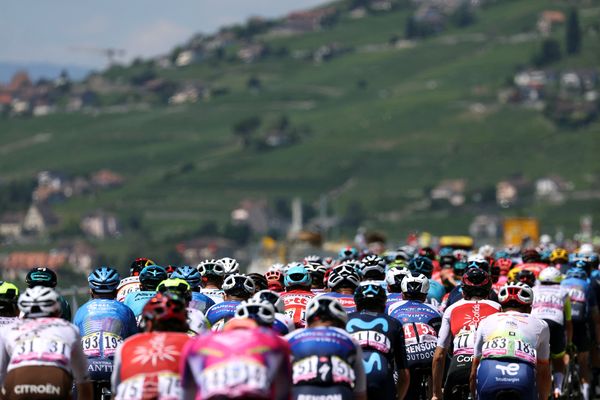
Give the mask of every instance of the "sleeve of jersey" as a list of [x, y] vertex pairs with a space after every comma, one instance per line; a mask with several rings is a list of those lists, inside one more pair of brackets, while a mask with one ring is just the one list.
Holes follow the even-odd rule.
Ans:
[[88, 361], [87, 357], [83, 351], [82, 343], [81, 338], [76, 327], [74, 327], [75, 333], [75, 339], [73, 345], [72, 351], [71, 364], [74, 381], [77, 383], [81, 383], [89, 380], [88, 369]]
[[354, 392], [357, 393], [366, 393], [367, 384], [366, 380], [366, 376], [363, 363], [363, 358], [362, 349], [358, 343], [355, 343], [356, 347], [356, 358], [354, 364], [355, 380], [356, 378]]
[[550, 333], [548, 325], [545, 321], [539, 320], [541, 326], [541, 330], [539, 336], [538, 342], [537, 357], [537, 361], [540, 362], [548, 361], [550, 356]]
[[445, 349], [449, 348], [451, 340], [450, 327], [450, 313], [451, 309], [448, 309], [443, 315], [440, 330], [439, 330], [437, 346]]
[[564, 308], [564, 313], [565, 321], [571, 321], [572, 319], [572, 314], [570, 297], [568, 295], [565, 297]]

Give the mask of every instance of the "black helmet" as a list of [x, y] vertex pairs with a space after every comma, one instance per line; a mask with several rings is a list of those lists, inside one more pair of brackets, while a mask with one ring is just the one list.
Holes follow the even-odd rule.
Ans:
[[147, 258], [137, 258], [131, 263], [130, 268], [130, 275], [134, 276], [139, 275], [142, 270], [147, 266], [151, 265], [155, 265], [155, 262]]
[[55, 288], [57, 284], [57, 277], [56, 273], [52, 270], [48, 268], [44, 267], [35, 267], [29, 271], [26, 277], [26, 283], [28, 287], [42, 286], [46, 287]]
[[462, 291], [466, 297], [475, 297], [486, 298], [489, 294], [492, 284], [489, 274], [484, 270], [477, 268], [469, 268], [462, 278]]
[[375, 282], [369, 281], [365, 281], [360, 284], [355, 291], [354, 296], [354, 300], [359, 310], [363, 309], [378, 308], [384, 308], [387, 300], [387, 295], [385, 289], [380, 285]]

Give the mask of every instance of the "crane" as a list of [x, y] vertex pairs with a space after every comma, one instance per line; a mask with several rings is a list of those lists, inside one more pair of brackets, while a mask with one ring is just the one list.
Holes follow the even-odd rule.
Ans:
[[89, 46], [76, 46], [71, 48], [72, 51], [82, 52], [95, 53], [100, 55], [106, 57], [109, 65], [110, 66], [115, 64], [117, 58], [125, 56], [127, 50], [115, 48], [105, 48]]

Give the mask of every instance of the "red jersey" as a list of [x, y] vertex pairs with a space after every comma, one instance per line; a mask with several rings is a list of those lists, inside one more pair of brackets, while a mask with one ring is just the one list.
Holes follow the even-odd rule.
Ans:
[[304, 328], [306, 324], [305, 321], [305, 310], [308, 302], [316, 295], [309, 290], [293, 290], [279, 294], [284, 303], [285, 307], [285, 312], [293, 321], [297, 329], [298, 328]]

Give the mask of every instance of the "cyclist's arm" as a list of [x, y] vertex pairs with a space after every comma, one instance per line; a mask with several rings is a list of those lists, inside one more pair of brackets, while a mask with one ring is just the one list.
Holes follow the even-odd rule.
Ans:
[[471, 395], [474, 400], [476, 397], [476, 385], [477, 369], [480, 363], [481, 359], [480, 355], [476, 357], [474, 355], [473, 359], [469, 382], [471, 394]]
[[366, 376], [362, 360], [363, 360], [362, 348], [356, 343], [356, 356], [354, 364], [355, 381], [354, 396], [354, 400], [367, 400], [366, 389]]
[[484, 331], [486, 326], [486, 322], [490, 319], [484, 319], [480, 324], [475, 336], [474, 347], [474, 352], [472, 366], [470, 374], [470, 378], [469, 382], [471, 394], [473, 399], [477, 398], [476, 397], [476, 385], [477, 369], [480, 363], [482, 354], [482, 349], [484, 341]]
[[406, 395], [410, 381], [410, 374], [407, 368], [407, 359], [404, 332], [401, 324], [398, 324], [397, 335], [397, 339], [395, 343], [394, 350], [396, 370], [398, 374], [398, 379], [396, 383], [396, 393], [398, 399], [402, 400]]
[[445, 348], [437, 346], [435, 350], [434, 357], [433, 355], [432, 370], [433, 396], [433, 398], [442, 399], [442, 383], [444, 368], [444, 363], [447, 352]]
[[10, 358], [6, 350], [6, 347], [4, 341], [5, 340], [1, 334], [0, 337], [0, 387], [2, 387], [6, 373], [7, 365], [8, 367], [9, 358]]
[[567, 343], [570, 344], [572, 343], [573, 333], [573, 328], [571, 310], [571, 303], [570, 298], [571, 297], [567, 296], [564, 305], [564, 313], [566, 333], [567, 339]]
[[540, 400], [546, 400], [549, 398], [551, 390], [551, 369], [549, 360], [550, 358], [550, 334], [548, 325], [543, 320], [542, 329], [539, 334], [537, 352], [537, 360], [536, 377], [538, 392], [538, 396]]

